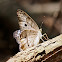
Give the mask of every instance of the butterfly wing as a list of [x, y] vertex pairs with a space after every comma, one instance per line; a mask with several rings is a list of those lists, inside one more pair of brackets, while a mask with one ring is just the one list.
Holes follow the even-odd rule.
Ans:
[[[33, 46], [37, 45], [38, 44], [40, 39], [39, 34], [39, 32], [34, 30], [25, 30], [20, 34], [20, 38], [22, 45], [21, 43], [19, 48], [24, 50]], [[23, 49], [22, 47], [23, 45]], [[24, 41], [24, 39], [25, 39], [25, 40]], [[23, 41], [22, 42], [22, 40], [23, 40]]]
[[[14, 32], [14, 37], [19, 45], [19, 48], [20, 50], [24, 50], [28, 48], [37, 45], [39, 42], [41, 36], [40, 36], [41, 35], [41, 32], [40, 31], [38, 25], [35, 23], [35, 21], [25, 12], [24, 11], [20, 10], [17, 11], [18, 20], [19, 20], [19, 26], [20, 26], [20, 30], [18, 30]], [[20, 31], [21, 30], [21, 31]]]
[[[13, 34], [13, 36], [16, 40], [16, 41], [19, 45], [19, 49], [20, 51], [24, 50], [28, 48], [27, 41], [28, 40], [24, 37], [27, 35], [23, 35], [23, 40], [20, 35], [21, 35], [21, 31], [20, 30], [16, 30]], [[24, 34], [25, 34], [25, 33], [24, 32]]]
[[39, 30], [39, 27], [38, 26], [32, 18], [25, 12], [19, 9], [17, 12], [18, 20], [19, 20], [19, 24], [21, 31], [31, 29], [35, 30]]
[[13, 36], [16, 40], [19, 45], [20, 43], [20, 37], [21, 31], [20, 30], [16, 30], [13, 34]]

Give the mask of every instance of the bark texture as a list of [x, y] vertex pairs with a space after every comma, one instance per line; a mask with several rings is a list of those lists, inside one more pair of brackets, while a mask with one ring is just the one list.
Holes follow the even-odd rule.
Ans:
[[28, 49], [24, 51], [19, 52], [8, 60], [7, 62], [45, 62], [43, 61], [48, 62], [56, 62], [62, 60], [62, 34], [54, 38], [50, 39], [47, 41], [45, 41], [45, 42], [33, 47]]

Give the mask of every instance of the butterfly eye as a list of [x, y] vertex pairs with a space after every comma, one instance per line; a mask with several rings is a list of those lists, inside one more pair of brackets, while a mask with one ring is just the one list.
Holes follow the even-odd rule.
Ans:
[[24, 25], [27, 26], [27, 24]]

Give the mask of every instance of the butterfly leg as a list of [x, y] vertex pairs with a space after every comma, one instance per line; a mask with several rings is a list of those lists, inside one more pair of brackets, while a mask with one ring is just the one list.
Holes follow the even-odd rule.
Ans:
[[49, 39], [46, 33], [42, 35], [41, 40], [42, 42], [46, 42], [44, 41]]
[[44, 41], [41, 37], [42, 42], [44, 42]]
[[41, 36], [45, 39], [43, 40], [48, 40], [49, 39], [46, 33]]

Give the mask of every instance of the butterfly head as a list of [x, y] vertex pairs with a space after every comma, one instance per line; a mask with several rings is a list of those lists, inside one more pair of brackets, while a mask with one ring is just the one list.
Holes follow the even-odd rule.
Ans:
[[42, 33], [42, 28], [40, 28], [40, 32]]

